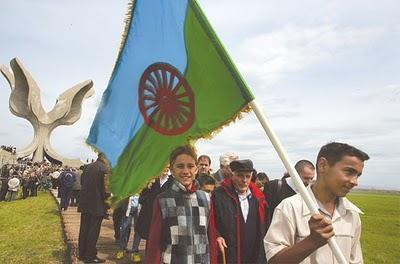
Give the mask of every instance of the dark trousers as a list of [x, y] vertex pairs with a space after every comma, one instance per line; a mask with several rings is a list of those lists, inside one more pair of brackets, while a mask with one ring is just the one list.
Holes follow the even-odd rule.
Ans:
[[72, 193], [72, 191], [71, 189], [61, 188], [63, 187], [59, 188], [60, 194], [60, 199], [61, 197], [60, 204], [61, 209], [67, 210], [67, 209], [69, 205]]
[[37, 182], [33, 182], [30, 189], [30, 196], [37, 196], [37, 192], [38, 186], [36, 183]]
[[79, 250], [79, 258], [82, 260], [91, 260], [95, 258], [97, 254], [96, 246], [100, 231], [101, 225], [102, 219], [103, 221], [103, 216], [95, 216], [89, 213], [82, 213], [81, 216], [80, 228], [78, 244]]
[[57, 189], [58, 185], [58, 180], [53, 178], [51, 178], [52, 188], [53, 189]]
[[70, 205], [73, 206], [78, 206], [80, 194], [80, 190], [72, 190], [71, 198], [71, 202]]
[[7, 181], [5, 184], [3, 181], [2, 186], [0, 192], [0, 201], [4, 201], [5, 200], [8, 189]]
[[123, 217], [125, 214], [124, 208], [118, 207], [113, 211], [113, 219], [114, 233], [114, 237], [117, 241], [120, 237], [120, 229], [122, 222]]
[[23, 186], [22, 188], [23, 194], [22, 198], [25, 199], [29, 196], [29, 192], [30, 188], [29, 186]]

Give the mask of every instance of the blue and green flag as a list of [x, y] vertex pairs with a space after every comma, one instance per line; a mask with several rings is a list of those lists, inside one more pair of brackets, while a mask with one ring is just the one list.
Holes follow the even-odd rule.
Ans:
[[105, 155], [112, 168], [111, 189], [117, 201], [140, 190], [150, 178], [157, 176], [164, 168], [172, 150], [178, 146], [192, 142], [197, 139], [210, 136], [212, 132], [235, 120], [240, 113], [249, 109], [248, 103], [254, 99], [250, 91], [195, 0], [135, 0], [130, 7], [124, 38], [115, 67], [91, 128], [87, 142]]

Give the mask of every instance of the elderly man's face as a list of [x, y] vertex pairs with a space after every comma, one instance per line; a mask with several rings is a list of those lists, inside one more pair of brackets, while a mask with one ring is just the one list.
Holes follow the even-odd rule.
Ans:
[[239, 194], [245, 194], [247, 191], [249, 187], [249, 185], [251, 181], [252, 175], [252, 171], [237, 171], [233, 172], [231, 180], [234, 187]]

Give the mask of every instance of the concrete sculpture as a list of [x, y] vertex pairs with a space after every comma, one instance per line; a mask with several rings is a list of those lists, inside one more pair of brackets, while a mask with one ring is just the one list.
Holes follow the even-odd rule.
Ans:
[[62, 162], [63, 165], [75, 166], [79, 166], [83, 163], [78, 159], [71, 159], [65, 158], [57, 153], [50, 145], [50, 135], [55, 128], [61, 125], [72, 125], [80, 118], [83, 99], [93, 95], [95, 90], [91, 89], [93, 82], [89, 80], [80, 83], [67, 90], [59, 96], [53, 109], [46, 113], [41, 102], [40, 89], [31, 75], [18, 59], [14, 58], [10, 62], [11, 69], [3, 64], [0, 69], [2, 73], [7, 80], [11, 89], [11, 93], [9, 101], [9, 109], [16, 116], [27, 119], [32, 125], [34, 129], [34, 137], [31, 143], [24, 149], [17, 151], [17, 158], [33, 155], [33, 161], [43, 161], [45, 157], [52, 162]]

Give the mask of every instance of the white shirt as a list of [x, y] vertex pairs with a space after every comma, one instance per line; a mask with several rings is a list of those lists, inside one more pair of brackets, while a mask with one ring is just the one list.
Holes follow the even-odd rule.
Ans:
[[20, 180], [18, 178], [14, 177], [12, 178], [8, 181], [9, 192], [10, 191], [18, 191], [19, 183], [20, 185]]
[[128, 207], [126, 211], [126, 214], [124, 214], [128, 217], [129, 216], [132, 209], [134, 209], [132, 210], [138, 209], [139, 205], [139, 195], [137, 194], [133, 195], [135, 196], [130, 196], [129, 198]]
[[246, 193], [241, 195], [241, 194], [238, 193], [239, 202], [241, 207], [242, 214], [245, 222], [247, 221], [247, 219], [249, 211], [249, 205], [248, 198], [250, 198], [252, 194], [251, 193], [250, 188], [249, 190], [248, 188]]
[[[276, 254], [283, 249], [291, 246], [307, 237], [311, 233], [308, 224], [311, 213], [306, 204], [301, 197], [299, 193], [284, 200], [276, 207], [272, 220], [271, 225], [264, 239], [264, 243], [267, 259], [271, 259]], [[335, 233], [335, 239], [344, 256], [349, 263], [363, 263], [363, 259], [360, 242], [361, 228], [361, 223], [359, 215], [362, 212], [346, 198], [339, 198], [337, 205], [331, 219], [332, 220]], [[338, 263], [335, 258], [328, 244], [326, 244], [315, 251], [301, 262], [302, 264], [321, 263], [327, 264], [332, 263]], [[307, 189], [315, 203], [318, 203], [309, 185]], [[321, 211], [327, 211], [323, 208], [320, 208]]]
[[164, 177], [165, 178], [160, 177], [160, 187], [162, 187], [168, 180], [169, 176], [168, 176]]
[[52, 174], [52, 178], [57, 179], [58, 179], [58, 178], [60, 174], [60, 172], [58, 171], [54, 171]]

